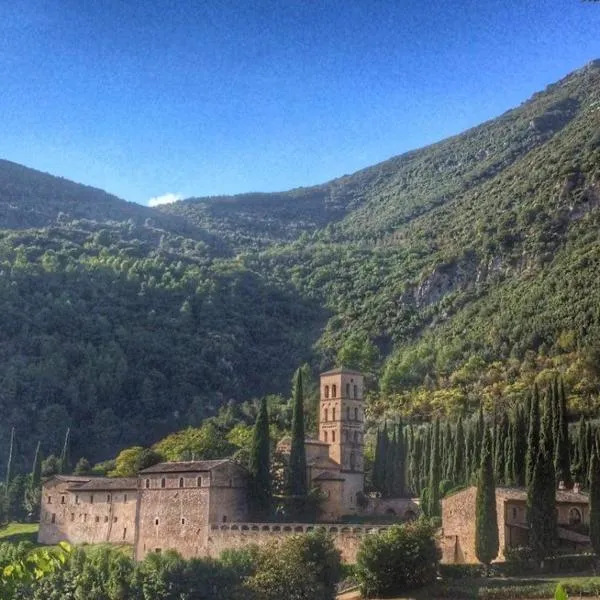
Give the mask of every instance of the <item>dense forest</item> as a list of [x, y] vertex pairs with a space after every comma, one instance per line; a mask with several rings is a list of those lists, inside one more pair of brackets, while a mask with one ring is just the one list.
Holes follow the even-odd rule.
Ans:
[[96, 461], [115, 456], [124, 446], [150, 445], [175, 430], [196, 425], [222, 408], [269, 394], [288, 393], [292, 372], [305, 361], [314, 372], [340, 362], [367, 371], [370, 386], [369, 413], [372, 422], [392, 414], [420, 420], [473, 412], [480, 406], [506, 408], [523, 401], [534, 380], [544, 386], [560, 373], [564, 381], [571, 419], [597, 408], [600, 379], [600, 239], [600, 61], [593, 62], [496, 119], [454, 137], [319, 186], [279, 193], [191, 199], [156, 210], [128, 203], [106, 193], [0, 160], [0, 404], [4, 417], [0, 426], [0, 454], [7, 456], [12, 427], [17, 433], [19, 468], [28, 472], [39, 439], [45, 455], [59, 454], [67, 427], [71, 428], [73, 455]]

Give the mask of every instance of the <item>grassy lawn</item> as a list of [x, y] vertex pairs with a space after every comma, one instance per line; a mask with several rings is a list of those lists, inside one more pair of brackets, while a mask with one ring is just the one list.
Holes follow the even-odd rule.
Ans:
[[39, 527], [39, 524], [35, 523], [9, 523], [6, 527], [0, 528], [0, 543], [5, 542], [17, 543], [22, 542], [29, 541], [33, 543], [37, 543], [37, 535]]

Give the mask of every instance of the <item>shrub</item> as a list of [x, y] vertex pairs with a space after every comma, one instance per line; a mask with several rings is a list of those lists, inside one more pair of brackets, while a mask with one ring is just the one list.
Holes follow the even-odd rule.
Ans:
[[304, 535], [292, 536], [280, 543], [276, 543], [260, 550], [256, 572], [246, 582], [246, 589], [262, 600], [331, 600], [335, 597], [337, 583], [340, 577], [340, 553], [336, 550], [330, 537], [323, 530], [318, 530], [314, 533]]
[[561, 584], [559, 583], [556, 588], [554, 595], [554, 600], [568, 600], [568, 597], [566, 592]]
[[383, 533], [367, 536], [363, 541], [357, 555], [356, 574], [362, 594], [368, 597], [374, 595], [386, 596], [399, 594], [407, 590], [418, 588], [435, 580], [437, 572], [439, 553], [435, 543], [433, 525], [428, 521], [422, 520], [417, 522], [393, 526]]

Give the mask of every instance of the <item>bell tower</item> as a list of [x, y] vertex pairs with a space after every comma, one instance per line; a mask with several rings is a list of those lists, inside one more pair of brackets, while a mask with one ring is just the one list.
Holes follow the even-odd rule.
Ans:
[[360, 372], [341, 368], [321, 373], [320, 380], [320, 400], [319, 441], [329, 444], [329, 456], [340, 465], [342, 471], [364, 473], [364, 377]]

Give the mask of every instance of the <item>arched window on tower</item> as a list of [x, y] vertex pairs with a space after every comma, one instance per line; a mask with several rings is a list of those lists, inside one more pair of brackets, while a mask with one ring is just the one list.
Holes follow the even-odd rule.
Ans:
[[347, 407], [346, 410], [346, 420], [350, 421], [350, 407]]
[[336, 399], [337, 393], [336, 385], [334, 383], [332, 386], [332, 397]]
[[328, 432], [326, 431], [324, 431], [324, 442], [328, 442]]
[[327, 422], [328, 420], [328, 410], [329, 409], [325, 408], [324, 413], [324, 422]]
[[324, 387], [324, 396], [325, 398], [329, 398], [329, 387], [330, 386], [326, 385]]
[[337, 408], [333, 407], [332, 412], [332, 420], [335, 421], [336, 419], [336, 409]]
[[346, 430], [344, 430], [344, 441], [347, 442], [348, 440], [348, 431]]
[[335, 437], [336, 439], [335, 432], [335, 431], [330, 432], [332, 433], [332, 443], [335, 443]]
[[351, 452], [350, 457], [350, 469], [353, 470], [356, 468], [356, 456], [354, 452]]
[[358, 408], [355, 407], [354, 410], [354, 420], [357, 421], [358, 421]]
[[358, 396], [358, 389], [357, 385], [354, 385], [354, 398], [357, 398]]
[[359, 433], [360, 432], [356, 431], [354, 433], [354, 443], [358, 443], [359, 439]]
[[350, 397], [350, 383], [346, 383], [346, 396], [349, 397]]

